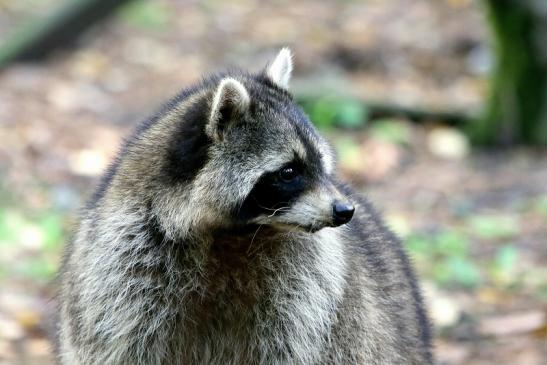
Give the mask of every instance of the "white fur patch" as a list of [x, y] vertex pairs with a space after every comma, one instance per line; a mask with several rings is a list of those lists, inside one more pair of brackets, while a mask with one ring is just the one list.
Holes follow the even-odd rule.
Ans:
[[[269, 297], [275, 308], [275, 312], [264, 314], [259, 319], [260, 326], [256, 337], [259, 342], [258, 350], [263, 353], [261, 357], [268, 360], [261, 363], [278, 364], [315, 364], [319, 362], [322, 352], [328, 342], [333, 323], [336, 319], [336, 311], [344, 295], [346, 268], [343, 241], [336, 229], [325, 229], [313, 235], [296, 234], [295, 240], [285, 247], [286, 251], [278, 259], [274, 274], [268, 279]], [[279, 354], [276, 345], [283, 347], [284, 353]]]
[[293, 67], [291, 50], [288, 48], [283, 48], [278, 54], [274, 60], [268, 68], [267, 73], [268, 77], [275, 83], [279, 86], [285, 89], [288, 89], [290, 79]]
[[321, 153], [321, 157], [325, 171], [329, 175], [333, 173], [335, 168], [335, 159], [334, 154], [332, 150], [329, 146], [323, 145], [320, 148]]

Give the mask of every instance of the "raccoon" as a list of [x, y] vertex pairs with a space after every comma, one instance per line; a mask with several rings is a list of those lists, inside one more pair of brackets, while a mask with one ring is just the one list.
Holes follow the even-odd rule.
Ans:
[[291, 51], [283, 48], [274, 60], [257, 74], [237, 70], [211, 76], [170, 100], [158, 114], [140, 124], [122, 148], [83, 212], [75, 237], [66, 248], [60, 276], [59, 362], [72, 365], [107, 364], [139, 365], [160, 364], [432, 364], [430, 328], [413, 271], [398, 239], [386, 228], [371, 204], [337, 179], [334, 153], [328, 143], [321, 137], [287, 90], [292, 70]]

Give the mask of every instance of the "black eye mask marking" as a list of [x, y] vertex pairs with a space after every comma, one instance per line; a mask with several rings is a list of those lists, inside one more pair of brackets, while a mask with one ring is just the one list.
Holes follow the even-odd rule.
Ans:
[[306, 173], [302, 162], [295, 161], [276, 171], [267, 173], [261, 177], [236, 213], [237, 219], [245, 221], [262, 214], [269, 215], [279, 215], [283, 214], [284, 208], [290, 206], [310, 184], [310, 178]]

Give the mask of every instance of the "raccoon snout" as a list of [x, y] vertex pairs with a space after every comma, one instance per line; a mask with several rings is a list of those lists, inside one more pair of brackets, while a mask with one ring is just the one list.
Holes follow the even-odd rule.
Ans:
[[345, 202], [340, 202], [336, 201], [333, 205], [333, 222], [334, 226], [339, 226], [348, 223], [352, 219], [355, 209], [355, 208], [352, 204]]

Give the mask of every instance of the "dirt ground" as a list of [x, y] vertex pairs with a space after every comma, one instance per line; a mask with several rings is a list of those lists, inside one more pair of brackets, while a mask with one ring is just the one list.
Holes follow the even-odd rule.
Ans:
[[[487, 89], [487, 74], [492, 66], [484, 17], [476, 1], [462, 0], [279, 1], [240, 0], [235, 2], [163, 0], [131, 7], [88, 33], [76, 48], [56, 54], [45, 63], [14, 65], [0, 73], [0, 365], [53, 364], [52, 350], [54, 274], [59, 261], [61, 243], [68, 239], [78, 211], [117, 149], [124, 135], [170, 96], [207, 73], [235, 65], [258, 71], [281, 46], [289, 45], [295, 54], [294, 88], [298, 91], [315, 84], [320, 93], [349, 95], [366, 100], [436, 110], [478, 112]], [[360, 188], [384, 213], [389, 224], [407, 243], [419, 274], [436, 331], [435, 350], [439, 365], [508, 364], [544, 365], [547, 353], [547, 150], [529, 148], [471, 149], [464, 135], [434, 119], [417, 125], [400, 117], [365, 129], [324, 131], [339, 150], [341, 174]], [[28, 9], [9, 1], [0, 2], [0, 40], [29, 14]]]

